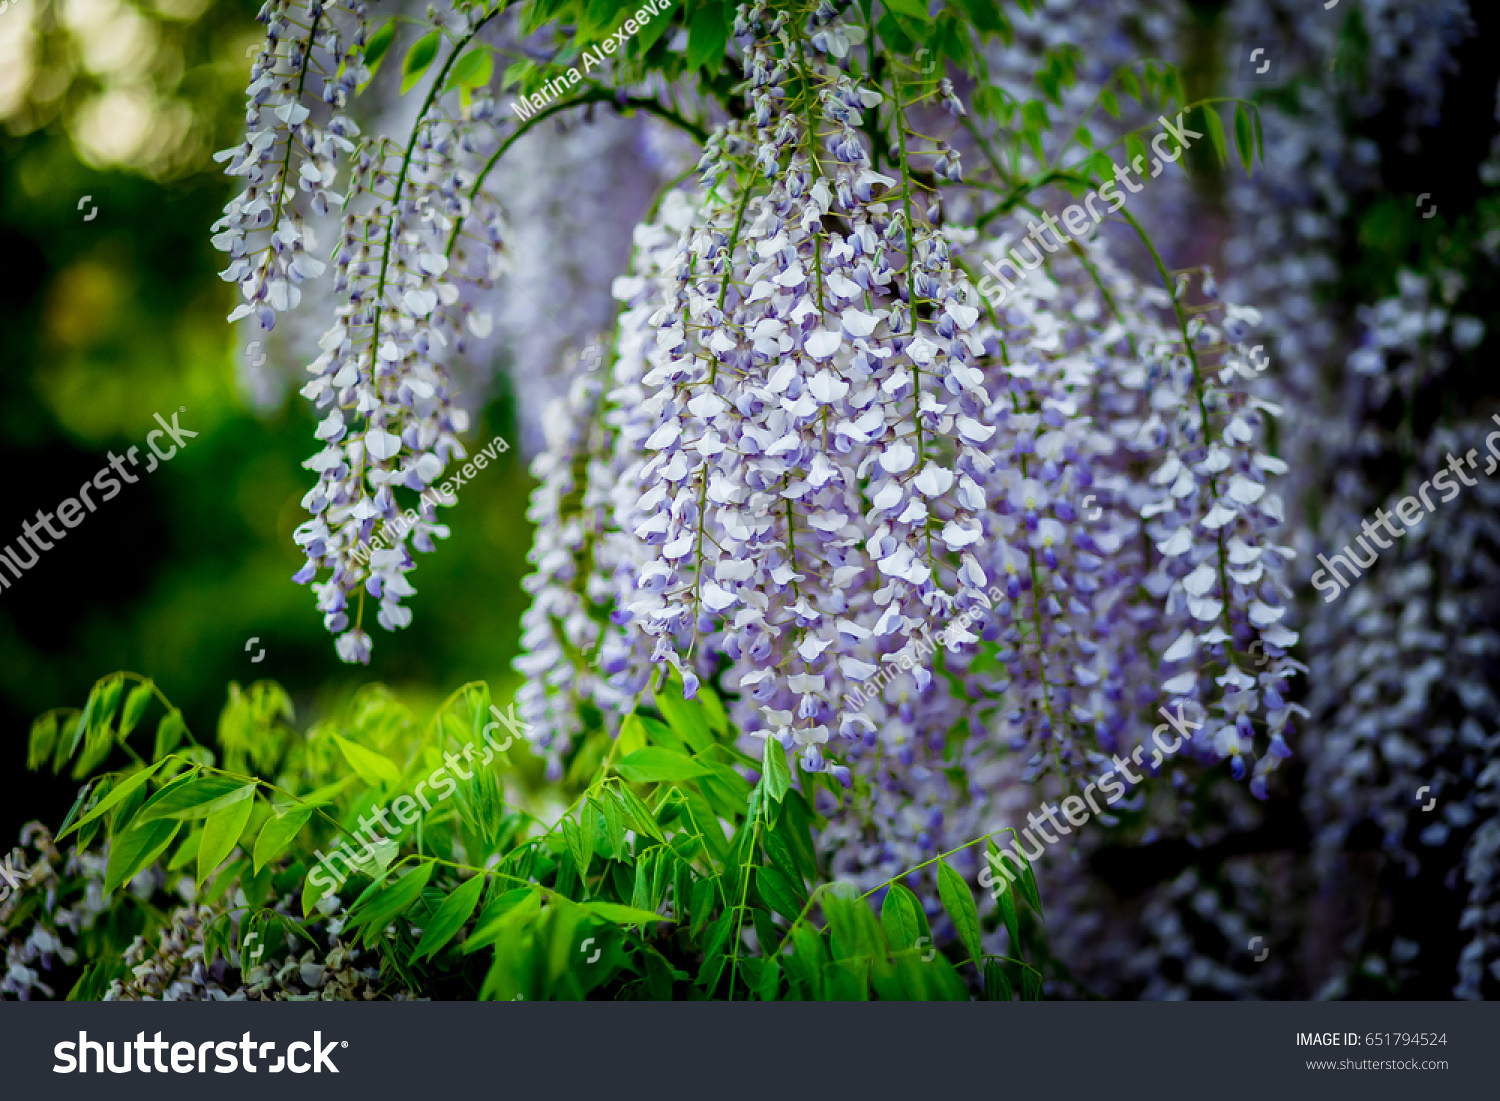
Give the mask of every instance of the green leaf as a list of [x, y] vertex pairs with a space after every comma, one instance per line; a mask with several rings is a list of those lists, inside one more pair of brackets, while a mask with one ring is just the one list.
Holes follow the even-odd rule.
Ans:
[[346, 759], [360, 777], [373, 786], [379, 786], [383, 784], [393, 784], [399, 781], [401, 773], [395, 764], [383, 755], [348, 740], [335, 733], [334, 738]]
[[313, 807], [332, 804], [339, 794], [355, 780], [354, 776], [346, 774], [335, 781], [301, 796], [295, 801], [278, 801], [272, 805], [278, 815], [283, 814], [295, 807], [302, 806]]
[[331, 878], [325, 874], [325, 882], [320, 883], [310, 874], [303, 882], [301, 897], [302, 912], [305, 917], [312, 914], [315, 905], [324, 897], [336, 893], [338, 886]]
[[313, 807], [294, 807], [283, 814], [269, 818], [261, 829], [253, 850], [253, 869], [256, 874], [268, 863], [276, 859], [294, 839], [302, 827], [314, 813]]
[[220, 801], [233, 802], [247, 797], [254, 792], [254, 784], [247, 785], [241, 780], [213, 774], [199, 774], [175, 781], [159, 791], [141, 808], [137, 820], [142, 823], [164, 818], [197, 818], [206, 816], [221, 808]]
[[716, 898], [713, 881], [705, 877], [694, 883], [690, 905], [691, 921], [690, 934], [696, 940], [712, 916], [712, 912]]
[[1031, 908], [1039, 919], [1043, 918], [1042, 905], [1033, 870], [1029, 861], [1025, 859], [1025, 854], [1021, 853], [1024, 869], [1020, 880], [1021, 886], [1021, 895]]
[[351, 854], [351, 863], [356, 870], [373, 878], [383, 876], [399, 852], [399, 842], [388, 838], [382, 838], [369, 846], [354, 846], [359, 850]]
[[1060, 106], [1061, 101], [1057, 77], [1052, 72], [1045, 71], [1037, 73], [1036, 80], [1049, 100]]
[[153, 758], [160, 759], [173, 752], [187, 731], [180, 709], [173, 708], [159, 720], [154, 742]]
[[880, 921], [892, 950], [913, 949], [924, 934], [924, 921], [919, 901], [912, 891], [897, 882], [890, 887], [881, 908]]
[[910, 55], [916, 48], [910, 37], [905, 31], [894, 12], [886, 11], [876, 23], [875, 30], [880, 43], [884, 44], [891, 53], [902, 55]]
[[1254, 146], [1253, 131], [1249, 115], [1242, 102], [1236, 105], [1234, 125], [1236, 144], [1242, 164], [1248, 176], [1251, 172], [1254, 157]]
[[790, 880], [774, 867], [763, 866], [756, 868], [756, 886], [762, 897], [774, 910], [794, 921], [801, 913], [806, 901], [805, 896], [793, 886]]
[[485, 876], [475, 875], [456, 889], [447, 897], [424, 927], [423, 934], [411, 957], [412, 961], [435, 955], [456, 935], [472, 914], [483, 891]]
[[636, 56], [644, 56], [651, 48], [672, 26], [671, 14], [664, 9], [656, 15], [650, 18], [631, 42], [636, 48]]
[[[1018, 916], [1013, 892], [1006, 876], [997, 874], [992, 879], [1003, 924], [1007, 930], [1010, 938], [1010, 951], [1019, 958], [1021, 951]], [[991, 839], [987, 845], [987, 851], [998, 854], [1000, 850]], [[995, 862], [990, 862], [992, 867], [996, 866]]]
[[791, 774], [787, 762], [785, 749], [779, 740], [773, 737], [768, 737], [764, 739], [763, 760], [764, 773], [761, 782], [771, 799], [778, 803], [782, 802], [791, 786]]
[[372, 77], [393, 41], [396, 27], [396, 21], [394, 17], [385, 22], [370, 35], [364, 48], [364, 62]]
[[970, 957], [978, 967], [983, 954], [980, 936], [980, 927], [976, 904], [968, 884], [945, 860], [940, 860], [938, 866], [938, 882], [940, 898], [968, 952]]
[[74, 779], [80, 779], [87, 775], [106, 760], [110, 754], [114, 744], [112, 730], [108, 723], [91, 725], [86, 734], [83, 751], [78, 755], [71, 774]]
[[728, 765], [699, 758], [698, 762], [706, 767], [708, 774], [697, 779], [697, 786], [719, 816], [731, 822], [744, 813], [752, 790], [751, 786], [738, 771]]
[[652, 866], [661, 850], [651, 849], [641, 855], [636, 863], [630, 903], [633, 908], [648, 912], [652, 910], [651, 886], [651, 876]]
[[136, 825], [117, 838], [112, 839], [106, 872], [105, 891], [110, 893], [131, 880], [159, 857], [171, 842], [180, 827], [180, 822], [163, 820]]
[[642, 716], [633, 712], [623, 721], [618, 738], [618, 751], [623, 757], [639, 749], [646, 747], [649, 743], [648, 731]]
[[846, 960], [862, 957], [868, 960], [884, 957], [888, 946], [878, 919], [866, 902], [856, 899], [849, 883], [839, 883], [819, 898], [832, 935], [831, 940], [834, 958]]
[[1022, 106], [1022, 120], [1027, 129], [1034, 132], [1050, 130], [1051, 126], [1050, 118], [1044, 103], [1038, 100], [1028, 100]]
[[345, 930], [352, 930], [365, 925], [378, 931], [413, 904], [421, 894], [436, 865], [427, 860], [394, 882], [387, 884], [355, 905], [351, 910], [345, 924]]
[[109, 791], [86, 815], [58, 834], [58, 841], [72, 830], [80, 828], [87, 823], [97, 819], [122, 802], [145, 783], [156, 770], [162, 762], [158, 762], [133, 773]]
[[643, 833], [657, 841], [665, 843], [666, 838], [648, 807], [627, 787], [617, 788], [617, 793], [620, 798], [636, 832]]
[[59, 837], [65, 834], [74, 818], [85, 805], [87, 799], [97, 787], [97, 781], [91, 781], [82, 786], [62, 824], [59, 831]]
[[202, 829], [197, 829], [190, 833], [177, 848], [168, 864], [168, 871], [175, 871], [196, 860], [202, 837]]
[[114, 978], [126, 979], [130, 973], [130, 967], [119, 957], [92, 962], [84, 970], [77, 982], [66, 996], [65, 1001], [102, 1002]]
[[828, 1000], [845, 1001], [870, 1001], [869, 984], [872, 959], [865, 957], [856, 957], [837, 960], [824, 971]]
[[638, 783], [683, 781], [706, 774], [707, 770], [689, 757], [661, 747], [650, 746], [635, 751], [616, 763], [615, 770], [627, 780]]
[[488, 84], [493, 74], [493, 55], [489, 47], [474, 47], [461, 56], [451, 69], [445, 88], [450, 89], [470, 89], [482, 87]]
[[1021, 975], [1022, 979], [1022, 1001], [1042, 1001], [1042, 981], [1035, 971], [1028, 967], [1022, 969]]
[[94, 729], [102, 729], [108, 727], [113, 721], [123, 687], [124, 679], [120, 674], [113, 674], [104, 681], [99, 690], [99, 703], [93, 712], [90, 725]]
[[[976, 28], [985, 34], [994, 33], [1003, 33], [1004, 27], [1003, 18], [1000, 13], [998, 4], [993, 0], [962, 0], [963, 5]], [[922, 13], [918, 18], [926, 18], [925, 4]]]
[[148, 681], [135, 687], [127, 696], [120, 721], [118, 736], [121, 740], [125, 739], [138, 723], [148, 707], [153, 695], [152, 683]]
[[1136, 162], [1139, 161], [1143, 168], [1149, 166], [1149, 154], [1142, 138], [1137, 133], [1132, 133], [1126, 136], [1126, 151], [1128, 162], [1128, 167], [1139, 172], [1141, 169], [1135, 169]]
[[1207, 131], [1218, 159], [1221, 163], [1228, 164], [1229, 158], [1224, 129], [1216, 108], [1212, 105], [1205, 104], [1202, 109]]
[[637, 907], [603, 901], [592, 901], [582, 904], [586, 909], [603, 919], [618, 925], [632, 925], [656, 923], [668, 920], [660, 914]]
[[819, 880], [816, 848], [812, 836], [811, 823], [812, 813], [803, 794], [794, 791], [783, 801], [782, 810], [775, 827], [775, 832], [784, 836], [789, 841], [797, 862], [798, 869], [806, 880], [814, 882]]
[[711, 687], [705, 685], [700, 687], [697, 698], [701, 704], [707, 722], [711, 730], [717, 735], [724, 736], [729, 733], [729, 726], [727, 714], [720, 699]]
[[579, 871], [580, 877], [586, 874], [587, 863], [593, 854], [584, 852], [582, 832], [577, 822], [567, 816], [561, 820], [561, 827], [564, 839]]
[[1101, 90], [1098, 97], [1100, 104], [1103, 108], [1112, 118], [1120, 118], [1120, 108], [1117, 98], [1107, 88]]
[[[463, 953], [471, 953], [491, 945], [510, 927], [525, 919], [527, 912], [534, 913], [539, 907], [540, 894], [535, 887], [517, 887], [505, 892], [493, 899], [484, 907], [475, 923], [474, 930], [461, 946]], [[518, 910], [521, 916], [517, 918], [511, 915]]]
[[929, 21], [928, 6], [927, 0], [885, 0], [883, 6], [892, 11], [920, 22], [925, 23]]
[[613, 29], [610, 25], [614, 16], [616, 7], [614, 0], [580, 0], [581, 16], [578, 26], [578, 37], [584, 41], [591, 41], [602, 32]]
[[689, 38], [686, 56], [686, 67], [690, 71], [702, 68], [714, 76], [718, 73], [725, 58], [729, 27], [725, 17], [725, 7], [721, 4], [707, 4], [693, 11], [689, 28]]
[[1183, 82], [1180, 74], [1175, 66], [1168, 65], [1165, 72], [1163, 84], [1169, 104], [1181, 104], [1185, 99], [1185, 94]]
[[130, 825], [134, 815], [148, 796], [144, 786], [138, 786], [126, 796], [122, 802], [115, 806], [108, 819], [108, 832], [112, 836], [122, 832]]
[[999, 961], [991, 959], [986, 961], [984, 967], [984, 1000], [1010, 1002], [1013, 998], [1013, 990]]
[[[243, 882], [248, 861], [242, 857], [225, 863], [222, 870], [213, 876], [212, 882], [206, 891], [202, 891], [194, 900], [197, 905], [212, 907], [229, 892], [230, 888], [236, 886], [243, 886], [247, 891], [252, 889], [250, 884]], [[214, 872], [210, 867], [208, 873]], [[202, 851], [200, 841], [200, 856]]]
[[782, 960], [789, 972], [796, 971], [806, 987], [804, 994], [809, 1000], [820, 1000], [823, 995], [823, 968], [830, 961], [822, 937], [806, 923], [799, 923], [792, 932], [794, 950], [791, 956], [783, 956]]
[[606, 793], [600, 796], [600, 803], [605, 821], [606, 833], [613, 858], [617, 860], [623, 859], [626, 853], [626, 844], [624, 819], [618, 800]]
[[57, 743], [58, 722], [56, 712], [50, 711], [34, 720], [31, 726], [28, 743], [27, 768], [31, 771], [35, 771], [50, 758]]
[[92, 716], [98, 705], [100, 688], [96, 685], [90, 692], [84, 711], [78, 714], [70, 737], [65, 736], [59, 743], [57, 754], [54, 758], [54, 771], [60, 770], [61, 765], [73, 757], [82, 742], [85, 735], [92, 727]]
[[[209, 814], [204, 826], [199, 846], [196, 882], [201, 885], [209, 875], [233, 850], [245, 828], [255, 804], [253, 798], [242, 797], [233, 800]], [[245, 785], [249, 795], [253, 795], [256, 784]]]
[[418, 82], [437, 55], [440, 42], [440, 31], [433, 30], [415, 42], [409, 49], [403, 61], [402, 72], [403, 76], [400, 92], [403, 96]]
[[529, 85], [532, 75], [537, 72], [537, 65], [528, 58], [510, 63], [502, 72], [500, 83], [501, 90], [512, 90]]
[[802, 878], [798, 870], [796, 857], [787, 835], [786, 822], [786, 815], [784, 812], [773, 827], [762, 831], [760, 840], [772, 864], [790, 882], [800, 889]]
[[596, 851], [598, 838], [598, 828], [600, 813], [593, 800], [589, 799], [585, 801], [580, 809], [579, 830], [581, 846], [584, 857], [579, 863], [580, 877], [585, 876]]
[[683, 699], [681, 681], [672, 680], [654, 695], [656, 706], [662, 713], [673, 730], [697, 753], [701, 753], [714, 746], [714, 738], [702, 706], [697, 702]]

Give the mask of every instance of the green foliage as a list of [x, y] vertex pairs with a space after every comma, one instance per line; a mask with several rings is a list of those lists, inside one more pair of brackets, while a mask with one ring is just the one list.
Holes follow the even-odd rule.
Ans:
[[411, 45], [403, 61], [401, 91], [404, 95], [420, 80], [437, 55], [441, 39], [440, 31], [434, 30], [420, 38]]
[[[341, 718], [298, 732], [280, 688], [266, 681], [245, 691], [233, 684], [218, 724], [218, 753], [192, 742], [185, 727], [158, 738], [155, 757], [92, 777], [58, 835], [110, 843], [105, 885], [112, 913], [139, 910], [120, 889], [152, 865], [192, 872], [200, 903], [215, 912], [203, 931], [205, 950], [241, 967], [327, 937], [318, 900], [336, 890], [344, 906], [339, 937], [378, 954], [388, 979], [419, 992], [491, 998], [903, 999], [1034, 996], [1043, 972], [1019, 953], [1046, 960], [1035, 929], [1022, 930], [1007, 892], [994, 919], [1011, 931], [1011, 957], [983, 953], [984, 924], [970, 887], [944, 855], [913, 871], [931, 875], [959, 939], [937, 946], [920, 899], [907, 886], [891, 880], [880, 905], [823, 875], [812, 836], [822, 821], [813, 808], [810, 776], [795, 779], [780, 742], [768, 738], [762, 762], [739, 753], [718, 696], [706, 685], [692, 701], [669, 683], [654, 696], [657, 714], [637, 709], [617, 742], [597, 730], [593, 773], [579, 783], [564, 814], [543, 819], [534, 803], [532, 760], [521, 746], [502, 756], [483, 748], [491, 694], [480, 682], [461, 687], [422, 725], [397, 698], [378, 685], [357, 695]], [[70, 730], [75, 754], [85, 752], [89, 730], [111, 725], [127, 680], [140, 682], [126, 697], [127, 734], [156, 697], [170, 719], [179, 714], [151, 683], [127, 673], [99, 681], [81, 713], [50, 713], [35, 724], [28, 756], [33, 768], [67, 766], [51, 741]], [[103, 961], [82, 972], [70, 997], [97, 997], [120, 972]], [[343, 846], [351, 871], [341, 883], [319, 875], [319, 855]], [[146, 938], [165, 917], [147, 907], [145, 924], [100, 922]], [[391, 829], [353, 841], [356, 831], [377, 820]], [[1021, 885], [1035, 914], [1040, 912], [1029, 870]], [[260, 750], [244, 743], [255, 730], [267, 736]], [[748, 768], [762, 772], [754, 787], [741, 774]], [[103, 946], [100, 961], [126, 945]]]

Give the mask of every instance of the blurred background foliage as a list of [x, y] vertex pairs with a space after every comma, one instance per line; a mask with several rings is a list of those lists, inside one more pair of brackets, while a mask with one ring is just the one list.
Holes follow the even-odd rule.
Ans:
[[[8, 473], [0, 545], [12, 543], [24, 522], [70, 496], [114, 455], [144, 445], [156, 411], [198, 434], [174, 458], [100, 507], [0, 596], [0, 830], [6, 847], [30, 818], [54, 821], [73, 796], [73, 780], [23, 770], [28, 726], [39, 712], [81, 697], [104, 671], [126, 667], [153, 677], [182, 708], [191, 730], [211, 733], [231, 683], [274, 677], [294, 695], [300, 725], [339, 708], [360, 684], [381, 679], [419, 709], [472, 679], [488, 679], [504, 699], [524, 600], [520, 587], [532, 534], [523, 514], [531, 482], [514, 449], [471, 480], [445, 515], [453, 535], [421, 563], [413, 624], [394, 645], [377, 646], [370, 668], [340, 664], [306, 589], [289, 580], [303, 560], [291, 538], [311, 476], [299, 465], [312, 451], [314, 420], [294, 391], [270, 414], [256, 416], [236, 380], [237, 333], [224, 321], [234, 297], [207, 237], [230, 191], [211, 154], [241, 137], [248, 49], [261, 41], [254, 0], [17, 0], [0, 15], [0, 253], [7, 261], [0, 270], [0, 460]], [[471, 439], [516, 438], [513, 404], [503, 391], [483, 408]]]

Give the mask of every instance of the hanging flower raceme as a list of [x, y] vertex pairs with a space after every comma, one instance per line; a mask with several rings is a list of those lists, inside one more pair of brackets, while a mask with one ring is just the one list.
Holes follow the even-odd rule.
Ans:
[[[850, 72], [836, 24], [818, 16], [802, 34], [752, 8], [735, 25], [746, 61], [748, 118], [715, 131], [700, 163], [702, 198], [682, 189], [668, 197], [672, 217], [638, 230], [636, 272], [615, 288], [624, 305], [605, 417], [609, 461], [597, 464], [610, 504], [587, 591], [613, 610], [599, 644], [595, 703], [626, 712], [657, 675], [689, 695], [726, 660], [739, 729], [797, 750], [804, 768], [923, 802], [900, 773], [941, 754], [951, 729], [966, 723], [976, 742], [1029, 750], [1028, 776], [1045, 769], [1067, 774], [1143, 745], [1163, 702], [1220, 707], [1228, 717], [1199, 738], [1206, 758], [1239, 760], [1252, 746], [1246, 727], [1263, 710], [1273, 758], [1285, 750], [1287, 648], [1296, 636], [1278, 624], [1281, 561], [1288, 552], [1266, 541], [1277, 506], [1253, 493], [1277, 462], [1249, 447], [1264, 411], [1233, 386], [1231, 365], [1200, 385], [1194, 372], [1163, 379], [1161, 348], [1180, 338], [1168, 293], [1147, 289], [1114, 267], [1097, 241], [1082, 256], [1061, 255], [996, 313], [981, 297], [957, 256], [976, 243], [974, 232], [941, 225], [941, 197], [920, 183], [909, 159], [935, 151], [909, 129], [902, 96], [871, 89]], [[1214, 608], [1243, 650], [1257, 636], [1273, 664], [1250, 695], [1216, 635], [1204, 631], [1202, 674], [1230, 692], [1187, 691], [1181, 660], [1185, 625], [1217, 599], [1174, 531], [1191, 524], [1223, 534], [1235, 588]], [[1165, 452], [1206, 464], [1199, 496], [1142, 478]], [[1230, 309], [1221, 329], [1195, 319], [1189, 328], [1206, 358], [1242, 340], [1245, 312]], [[897, 175], [876, 172], [867, 149], [866, 121], [891, 130]], [[1200, 455], [1192, 451], [1195, 411], [1224, 437]], [[948, 815], [969, 792], [943, 792], [931, 804]], [[561, 638], [539, 628], [539, 649], [554, 657]], [[558, 735], [577, 731], [575, 719], [543, 717]], [[1265, 547], [1277, 561], [1253, 566]]]
[[605, 497], [600, 491], [600, 470], [590, 468], [598, 463], [605, 429], [598, 415], [605, 385], [596, 357], [584, 371], [576, 375], [566, 398], [552, 403], [544, 414], [547, 448], [534, 459], [530, 473], [539, 481], [526, 514], [536, 528], [536, 540], [527, 558], [537, 568], [523, 583], [532, 600], [522, 620], [522, 656], [516, 659], [515, 668], [527, 678], [516, 694], [522, 718], [536, 730], [534, 748], [547, 756], [550, 777], [561, 777], [562, 759], [583, 727], [579, 712], [582, 701], [599, 699], [600, 689], [593, 663], [601, 633], [586, 590], [603, 526]]
[[1260, 316], [1253, 310], [1210, 302], [1193, 312], [1181, 306], [1183, 279], [1171, 305], [1186, 320], [1180, 339], [1151, 357], [1141, 385], [1150, 388], [1153, 415], [1141, 431], [1160, 434], [1167, 454], [1150, 476], [1156, 499], [1140, 510], [1160, 559], [1147, 583], [1153, 594], [1165, 600], [1164, 626], [1172, 639], [1162, 658], [1166, 665], [1184, 669], [1163, 682], [1171, 706], [1193, 704], [1210, 713], [1206, 724], [1194, 734], [1194, 746], [1203, 757], [1230, 760], [1236, 779], [1245, 776], [1245, 757], [1255, 760], [1255, 718], [1265, 722], [1266, 752], [1256, 760], [1251, 789], [1260, 799], [1266, 796], [1265, 776], [1291, 753], [1284, 737], [1295, 714], [1306, 712], [1287, 701], [1289, 676], [1302, 667], [1286, 653], [1299, 636], [1282, 624], [1290, 594], [1283, 575], [1295, 552], [1274, 539], [1284, 517], [1281, 498], [1266, 485], [1269, 477], [1286, 473], [1286, 464], [1259, 449], [1267, 422], [1280, 408], [1248, 394], [1243, 381], [1257, 377], [1245, 342]]
[[1120, 749], [1133, 702], [1124, 696], [1128, 662], [1116, 626], [1141, 575], [1120, 557], [1139, 527], [1129, 512], [1128, 467], [1107, 427], [1122, 411], [1098, 400], [1130, 365], [1125, 329], [1108, 324], [1084, 268], [1064, 259], [1050, 269], [1055, 279], [1026, 284], [982, 332], [996, 366], [989, 371], [992, 400], [989, 414], [1001, 433], [990, 453], [995, 462], [982, 486], [987, 505], [983, 561], [1000, 595], [988, 638], [999, 641], [997, 659], [1002, 675], [972, 682], [970, 692], [1003, 698], [1002, 729], [1012, 750], [1032, 749], [1031, 768], [1072, 771], [1092, 756]]
[[[819, 772], [831, 734], [857, 741], [877, 726], [845, 698], [884, 667], [904, 660], [922, 688], [932, 679], [917, 633], [924, 624], [984, 600], [985, 576], [970, 548], [979, 541], [985, 440], [983, 375], [971, 365], [983, 347], [970, 335], [979, 315], [944, 243], [899, 181], [872, 171], [858, 125], [884, 97], [805, 54], [775, 22], [784, 49], [778, 58], [761, 38], [748, 48], [755, 125], [726, 127], [709, 146], [702, 170], [710, 190], [700, 219], [656, 280], [639, 391], [625, 380], [611, 401], [619, 412], [614, 444], [622, 472], [616, 488], [616, 560], [642, 563], [616, 572], [623, 644], [606, 647], [624, 688], [639, 689], [640, 653], [680, 677], [689, 696], [722, 652], [736, 663], [731, 685], [743, 691], [741, 727], [801, 749], [804, 767]], [[799, 112], [817, 112], [824, 124], [811, 137]], [[815, 93], [805, 72], [814, 65], [827, 80]]]
[[245, 141], [215, 155], [229, 176], [245, 177], [246, 189], [226, 206], [225, 217], [215, 224], [214, 246], [231, 257], [222, 278], [238, 285], [245, 301], [230, 314], [230, 321], [253, 315], [265, 330], [273, 329], [277, 313], [295, 309], [301, 298], [300, 284], [323, 273], [326, 264], [314, 255], [318, 243], [305, 215], [325, 216], [344, 199], [332, 190], [343, 158], [354, 151], [360, 128], [343, 113], [355, 88], [369, 76], [362, 59], [366, 33], [366, 6], [362, 0], [331, 4], [312, 0], [301, 10], [285, 0], [268, 0], [257, 17], [266, 27], [266, 42], [253, 64], [247, 95]]
[[[482, 238], [497, 240], [498, 208], [478, 198], [476, 166], [482, 148], [472, 131], [486, 131], [494, 110], [485, 96], [461, 116], [444, 114], [444, 96], [430, 95], [405, 149], [383, 140], [361, 153], [353, 179], [335, 262], [334, 289], [343, 299], [302, 392], [324, 414], [315, 434], [326, 446], [305, 465], [320, 477], [302, 501], [313, 517], [294, 533], [309, 559], [294, 579], [310, 583], [327, 567], [333, 574], [313, 587], [328, 630], [339, 635], [338, 652], [345, 661], [368, 662], [371, 642], [362, 622], [366, 596], [379, 602], [376, 621], [388, 631], [408, 626], [412, 613], [401, 601], [415, 592], [406, 576], [415, 566], [410, 550], [429, 551], [449, 530], [437, 520], [436, 506], [454, 504], [452, 495], [438, 486], [448, 462], [466, 456], [457, 436], [468, 429], [468, 414], [455, 406], [446, 363], [465, 329], [477, 333], [483, 327], [462, 303], [456, 275], [477, 283], [493, 278], [493, 247], [471, 258], [473, 229], [460, 256], [466, 267], [450, 276], [450, 259], [466, 217]], [[455, 57], [488, 17], [475, 14], [453, 52]], [[419, 494], [416, 504], [403, 509], [397, 491]]]

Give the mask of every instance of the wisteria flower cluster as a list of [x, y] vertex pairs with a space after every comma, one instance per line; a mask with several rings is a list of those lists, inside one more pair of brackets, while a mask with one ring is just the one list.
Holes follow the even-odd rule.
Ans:
[[[1161, 284], [1131, 274], [1099, 236], [1036, 255], [1040, 271], [999, 304], [985, 300], [972, 274], [1013, 243], [1004, 212], [1028, 209], [1067, 148], [1025, 111], [1026, 131], [1009, 136], [993, 97], [911, 62], [849, 8], [762, 2], [739, 7], [726, 46], [740, 80], [722, 112], [701, 104], [707, 134], [694, 178], [669, 185], [634, 231], [629, 267], [612, 282], [618, 314], [604, 354], [563, 359], [568, 393], [547, 410], [530, 517], [537, 527], [517, 699], [555, 781], [592, 731], [615, 733], [652, 691], [692, 698], [712, 684], [753, 756], [771, 739], [838, 804], [821, 839], [843, 874], [870, 882], [1011, 821], [1001, 790], [1051, 775], [1064, 787], [1144, 744], [1164, 704], [1200, 722], [1188, 757], [1227, 769], [1262, 800], [1294, 726], [1287, 542], [1269, 425], [1282, 410], [1251, 387], [1256, 310], [1224, 302], [1206, 271], [1170, 272], [1143, 238]], [[252, 79], [252, 132], [229, 169], [273, 182], [274, 202], [253, 186], [231, 205], [221, 238], [252, 316], [268, 327], [322, 269], [306, 219], [338, 218], [327, 267], [336, 306], [302, 391], [320, 414], [301, 569], [345, 661], [369, 661], [365, 598], [388, 631], [410, 623], [412, 554], [449, 533], [424, 495], [418, 522], [390, 548], [369, 550], [377, 529], [465, 453], [454, 368], [520, 300], [509, 288], [508, 225], [491, 170], [528, 128], [498, 113], [471, 59], [518, 29], [502, 11], [481, 6], [439, 19], [403, 62], [403, 77], [435, 70], [405, 141], [364, 136], [341, 112], [386, 48], [359, 10], [310, 6], [304, 17], [268, 6], [268, 50]], [[1172, 95], [1171, 81], [1148, 69], [1134, 92]], [[574, 46], [556, 35], [527, 46], [531, 58]], [[1053, 81], [1072, 81], [1073, 54], [1059, 47]], [[258, 130], [263, 102], [284, 125]], [[937, 655], [924, 642], [931, 628], [946, 628]], [[347, 166], [347, 196], [328, 191]], [[1087, 153], [1063, 174], [1093, 171]]]
[[[321, 412], [316, 434], [324, 448], [305, 464], [319, 479], [302, 500], [311, 517], [295, 534], [308, 559], [295, 580], [313, 584], [317, 605], [344, 661], [368, 663], [371, 643], [363, 617], [366, 596], [379, 602], [374, 619], [388, 631], [410, 623], [412, 550], [428, 551], [448, 533], [427, 490], [464, 451], [458, 437], [468, 429], [469, 413], [456, 405], [448, 365], [470, 339], [487, 337], [492, 321], [460, 296], [490, 288], [502, 269], [503, 215], [482, 187], [484, 163], [496, 143], [493, 101], [484, 90], [444, 83], [464, 49], [499, 11], [476, 8], [443, 22], [433, 14], [428, 64], [443, 35], [454, 40], [405, 143], [360, 138], [360, 129], [343, 113], [354, 90], [369, 79], [366, 7], [339, 8], [312, 0], [304, 14], [274, 3], [262, 10], [268, 42], [251, 75], [246, 143], [221, 155], [230, 174], [248, 176], [247, 191], [231, 202], [214, 242], [232, 256], [224, 278], [238, 281], [246, 301], [229, 317], [255, 316], [268, 331], [279, 313], [298, 306], [302, 284], [325, 271], [308, 217], [327, 220], [334, 205], [342, 210], [331, 260], [331, 285], [337, 304], [301, 392]], [[419, 518], [388, 547], [371, 549], [377, 526], [400, 517], [400, 491], [419, 494]], [[351, 172], [346, 196], [330, 191], [346, 164]], [[314, 108], [332, 113], [326, 123], [315, 122]]]
[[[540, 530], [566, 533], [571, 555], [545, 536], [520, 669], [567, 689], [524, 688], [528, 716], [554, 760], [583, 730], [585, 701], [617, 725], [651, 687], [692, 697], [710, 677], [735, 697], [734, 720], [747, 736], [778, 739], [808, 774], [827, 772], [857, 797], [824, 837], [851, 876], [871, 875], [997, 827], [992, 779], [1006, 750], [1065, 779], [1142, 742], [1164, 700], [1207, 718], [1194, 746], [1203, 762], [1226, 761], [1264, 799], [1266, 775], [1289, 753], [1291, 656], [1281, 503], [1268, 481], [1286, 470], [1262, 442], [1277, 408], [1248, 394], [1255, 310], [1220, 303], [1210, 278], [1193, 306], [1180, 280], [1151, 289], [1117, 268], [1097, 240], [1083, 257], [1061, 256], [997, 310], [979, 296], [968, 269], [1006, 244], [945, 220], [946, 192], [963, 180], [955, 144], [921, 136], [913, 118], [925, 106], [904, 86], [874, 87], [841, 45], [863, 35], [815, 12], [804, 26], [759, 7], [744, 9], [734, 31], [746, 59], [746, 121], [723, 124], [706, 145], [699, 184], [670, 193], [656, 222], [638, 228], [632, 271], [615, 284], [623, 308], [605, 396], [593, 382], [576, 393], [536, 471], [545, 484], [532, 505]], [[925, 655], [921, 634], [971, 611], [979, 629], [949, 629], [940, 658]], [[867, 706], [865, 687], [883, 670], [899, 671]], [[861, 842], [859, 822], [879, 822], [875, 845]], [[893, 163], [876, 166], [870, 129]], [[584, 430], [595, 407], [606, 432]], [[552, 510], [593, 500], [578, 516]]]

